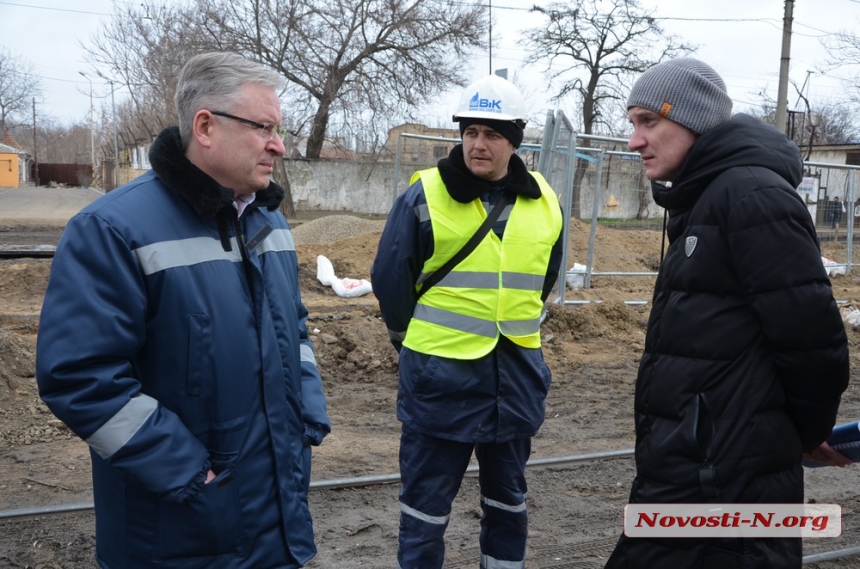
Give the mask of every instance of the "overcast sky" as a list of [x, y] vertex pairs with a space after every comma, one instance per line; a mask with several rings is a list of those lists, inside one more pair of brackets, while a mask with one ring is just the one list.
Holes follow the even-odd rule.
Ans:
[[[757, 93], [764, 89], [776, 100], [782, 43], [782, 24], [785, 5], [783, 0], [641, 0], [643, 6], [656, 8], [664, 30], [700, 47], [695, 56], [712, 65], [725, 79], [736, 110], [758, 105]], [[0, 46], [30, 62], [43, 84], [44, 96], [37, 103], [37, 114], [48, 115], [63, 123], [88, 121], [90, 107], [90, 83], [79, 72], [89, 72], [81, 46], [113, 15], [115, 5], [141, 4], [130, 0], [0, 0]], [[800, 84], [824, 62], [826, 55], [819, 38], [844, 30], [860, 34], [860, 0], [797, 0], [794, 4], [793, 35], [791, 41], [790, 78]], [[493, 20], [493, 70], [507, 68], [510, 74], [517, 73], [539, 87], [541, 79], [533, 70], [523, 70], [522, 31], [541, 22], [540, 16], [527, 12], [530, 5], [550, 5], [549, 0], [491, 0]], [[844, 68], [827, 74], [814, 73], [809, 76], [808, 94], [812, 103], [830, 103], [844, 98], [844, 87], [838, 78], [860, 73], [860, 69]], [[427, 122], [451, 116], [458, 97], [452, 94], [427, 111]], [[92, 76], [96, 108], [110, 108], [110, 88], [105, 80]], [[471, 77], [475, 79], [490, 72], [489, 53], [477, 55], [472, 62]], [[789, 109], [794, 108], [798, 96], [789, 88]], [[117, 101], [123, 97], [122, 91], [117, 91]]]

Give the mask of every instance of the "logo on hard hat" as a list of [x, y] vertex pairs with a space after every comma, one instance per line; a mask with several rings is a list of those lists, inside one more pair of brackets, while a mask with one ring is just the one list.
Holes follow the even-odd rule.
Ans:
[[501, 103], [501, 99], [494, 99], [480, 98], [479, 92], [476, 92], [469, 101], [469, 111], [480, 111], [502, 113]]

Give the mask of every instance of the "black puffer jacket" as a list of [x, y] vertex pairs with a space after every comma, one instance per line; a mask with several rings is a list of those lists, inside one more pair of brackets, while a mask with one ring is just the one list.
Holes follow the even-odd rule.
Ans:
[[[673, 187], [654, 186], [655, 202], [669, 210], [669, 247], [657, 279], [644, 352], [637, 381], [635, 405], [637, 474], [630, 496], [631, 503], [797, 503], [803, 500], [802, 452], [814, 449], [829, 436], [849, 374], [846, 333], [821, 258], [813, 221], [795, 189], [802, 179], [802, 162], [797, 146], [780, 132], [751, 117], [740, 115], [701, 135], [691, 149]], [[607, 567], [685, 568], [690, 567], [800, 567], [800, 540], [622, 540]]]

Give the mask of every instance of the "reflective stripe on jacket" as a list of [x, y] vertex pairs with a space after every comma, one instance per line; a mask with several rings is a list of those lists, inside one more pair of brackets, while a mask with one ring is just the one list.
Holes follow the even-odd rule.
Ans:
[[[489, 232], [472, 253], [418, 300], [403, 345], [424, 354], [457, 359], [476, 359], [488, 354], [495, 346], [501, 333], [523, 348], [540, 348], [540, 318], [543, 307], [541, 293], [550, 253], [562, 229], [562, 218], [554, 192], [539, 173], [531, 173], [541, 188], [542, 198], [535, 200], [518, 197], [510, 213], [503, 239]], [[438, 172], [435, 168], [417, 172], [413, 177], [413, 184], [419, 177], [423, 185], [434, 238], [433, 254], [424, 264], [419, 284], [451, 258], [476, 231], [488, 214], [479, 199], [465, 204], [452, 200]]]

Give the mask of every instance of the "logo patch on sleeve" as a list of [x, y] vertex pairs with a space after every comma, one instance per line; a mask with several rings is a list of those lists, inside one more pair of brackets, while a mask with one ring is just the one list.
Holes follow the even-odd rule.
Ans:
[[698, 238], [695, 236], [688, 236], [685, 241], [685, 253], [688, 258], [692, 255], [697, 245]]

